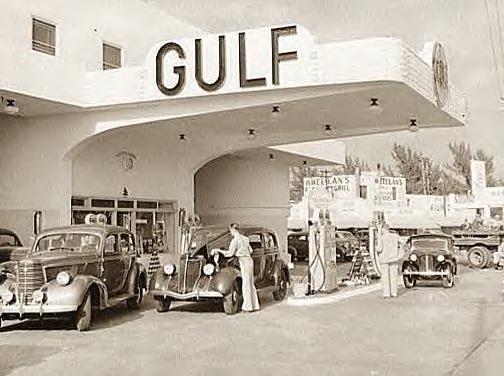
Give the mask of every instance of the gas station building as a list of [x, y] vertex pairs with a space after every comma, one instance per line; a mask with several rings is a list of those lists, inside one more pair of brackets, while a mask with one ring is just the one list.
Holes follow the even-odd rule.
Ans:
[[[0, 61], [0, 91], [3, 113], [0, 108], [0, 226], [16, 230], [27, 243], [32, 232], [33, 211], [41, 210], [44, 228], [81, 222], [88, 212], [104, 212], [112, 224], [129, 225], [147, 236], [156, 222], [164, 226], [168, 248], [176, 249], [179, 209], [200, 215], [204, 223], [246, 222], [273, 226], [285, 250], [289, 205], [289, 166], [304, 163], [343, 163], [344, 146], [331, 147], [331, 140], [352, 136], [407, 130], [413, 123], [421, 128], [453, 127], [465, 124], [466, 110], [464, 98], [448, 81], [447, 64], [440, 44], [429, 45], [419, 56], [397, 38], [379, 38], [320, 44], [309, 31], [297, 23], [212, 35], [152, 7], [144, 2], [119, 2], [110, 9], [97, 0], [72, 4], [75, 12], [60, 12], [63, 0], [9, 2], [0, 13], [0, 44], [4, 52]], [[115, 65], [105, 61], [112, 48]], [[368, 109], [378, 105], [379, 111]]]

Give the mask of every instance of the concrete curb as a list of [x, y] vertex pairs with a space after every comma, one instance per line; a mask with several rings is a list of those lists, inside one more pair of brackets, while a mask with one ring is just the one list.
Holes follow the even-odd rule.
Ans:
[[381, 284], [378, 283], [359, 288], [349, 291], [338, 293], [337, 292], [329, 295], [317, 295], [308, 297], [298, 298], [292, 297], [288, 297], [287, 301], [287, 305], [296, 306], [308, 306], [328, 304], [344, 300], [352, 297], [366, 294], [378, 291], [381, 289]]

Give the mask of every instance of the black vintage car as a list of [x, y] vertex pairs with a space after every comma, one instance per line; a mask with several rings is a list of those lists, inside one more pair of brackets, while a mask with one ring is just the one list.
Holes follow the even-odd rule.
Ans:
[[[298, 232], [293, 232], [288, 235], [288, 251], [292, 261], [303, 261], [309, 258], [309, 231], [300, 231]], [[351, 260], [354, 254], [359, 248], [359, 242], [350, 231], [335, 231], [336, 254], [338, 259], [342, 261], [347, 260]]]
[[21, 258], [28, 252], [29, 248], [24, 248], [20, 239], [16, 233], [8, 229], [0, 228], [0, 263], [3, 262]]
[[[180, 259], [178, 264], [167, 264], [152, 277], [149, 292], [157, 302], [156, 308], [158, 312], [165, 312], [169, 310], [172, 301], [221, 300], [226, 314], [234, 314], [240, 311], [242, 302], [241, 293], [241, 277], [238, 260], [234, 257], [226, 258], [221, 255], [211, 256], [211, 249], [228, 249], [232, 238], [227, 227], [219, 226], [206, 226], [191, 229], [183, 237], [183, 246]], [[288, 266], [280, 257], [276, 235], [273, 231], [267, 228], [256, 226], [242, 226], [242, 233], [249, 238], [254, 266], [255, 287], [259, 290], [268, 290], [272, 292], [275, 299], [280, 300], [285, 298], [290, 277]]]
[[457, 262], [454, 253], [454, 246], [452, 236], [441, 234], [424, 234], [412, 236], [408, 240], [409, 251], [406, 254], [402, 264], [402, 271], [404, 284], [406, 288], [411, 288], [415, 286], [418, 280], [442, 280], [444, 288], [453, 288], [455, 277], [457, 273]]

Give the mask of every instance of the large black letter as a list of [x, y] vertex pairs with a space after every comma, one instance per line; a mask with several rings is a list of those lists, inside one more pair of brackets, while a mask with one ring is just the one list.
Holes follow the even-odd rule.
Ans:
[[185, 59], [185, 54], [181, 46], [176, 43], [169, 42], [163, 45], [158, 52], [156, 58], [156, 82], [159, 89], [164, 95], [171, 96], [178, 94], [183, 88], [185, 84], [185, 66], [175, 66], [173, 69], [174, 73], [178, 75], [179, 77], [177, 84], [172, 88], [168, 88], [164, 85], [163, 74], [163, 64], [164, 58], [167, 53], [171, 51], [177, 52], [179, 58]]
[[239, 67], [240, 87], [245, 87], [266, 86], [266, 79], [264, 78], [247, 79], [246, 74], [246, 55], [245, 36], [245, 32], [239, 32]]
[[297, 59], [297, 51], [293, 51], [289, 52], [279, 53], [279, 49], [278, 42], [279, 36], [297, 34], [297, 30], [296, 26], [286, 26], [288, 27], [275, 28], [271, 30], [272, 61], [272, 83], [275, 85], [279, 85], [279, 62], [284, 61]]
[[225, 36], [219, 36], [219, 74], [217, 79], [212, 83], [208, 83], [204, 81], [203, 76], [203, 63], [201, 43], [201, 39], [196, 39], [195, 42], [195, 65], [196, 79], [198, 84], [203, 90], [208, 91], [215, 91], [222, 87], [224, 83], [226, 76], [226, 64], [225, 60], [226, 56], [225, 51]]

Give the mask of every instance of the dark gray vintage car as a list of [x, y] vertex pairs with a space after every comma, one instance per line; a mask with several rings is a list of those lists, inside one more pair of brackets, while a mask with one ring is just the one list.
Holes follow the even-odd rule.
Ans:
[[409, 250], [405, 256], [402, 266], [403, 281], [406, 288], [411, 288], [415, 286], [418, 280], [442, 280], [444, 288], [450, 288], [454, 286], [455, 275], [457, 274], [457, 261], [454, 255], [453, 237], [442, 234], [423, 234], [412, 236], [408, 239]]
[[10, 261], [12, 259], [20, 259], [26, 254], [29, 248], [24, 248], [21, 241], [17, 234], [11, 230], [0, 228], [0, 262]]
[[0, 263], [0, 323], [5, 320], [15, 320], [53, 316], [70, 318], [74, 320], [75, 326], [79, 331], [88, 330], [91, 325], [92, 309], [103, 309], [125, 301], [129, 309], [136, 309], [140, 305], [147, 282], [147, 275], [145, 269], [137, 260], [134, 237], [130, 232], [120, 227], [97, 224], [62, 227], [44, 231], [38, 235], [30, 252], [20, 260]]
[[[210, 251], [215, 248], [228, 249], [232, 237], [226, 227], [214, 227], [208, 226], [191, 230], [187, 235], [187, 245], [183, 248], [178, 265], [166, 264], [155, 276], [151, 281], [150, 291], [157, 303], [157, 312], [165, 312], [169, 310], [172, 301], [177, 300], [184, 301], [219, 300], [223, 301], [224, 311], [228, 314], [234, 314], [240, 311], [242, 302], [241, 293], [241, 276], [238, 261], [235, 257], [226, 258], [221, 255], [216, 257], [210, 255]], [[285, 298], [290, 277], [288, 266], [280, 257], [276, 234], [271, 230], [263, 227], [243, 226], [242, 233], [249, 238], [253, 253], [255, 285], [258, 290], [269, 289], [277, 301]]]

